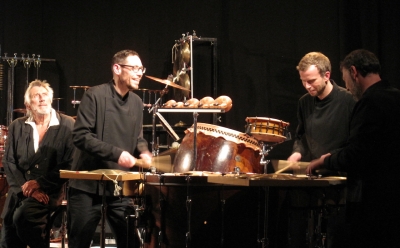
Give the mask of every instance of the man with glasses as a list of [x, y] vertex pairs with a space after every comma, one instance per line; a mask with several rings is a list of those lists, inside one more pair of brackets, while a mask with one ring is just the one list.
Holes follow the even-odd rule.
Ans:
[[[137, 52], [130, 50], [122, 50], [113, 56], [111, 66], [113, 79], [107, 83], [90, 88], [82, 98], [73, 132], [73, 141], [78, 149], [74, 156], [72, 170], [83, 171], [88, 171], [100, 169], [109, 169], [130, 171], [136, 163], [136, 159], [133, 155], [136, 150], [140, 152], [140, 156], [145, 164], [150, 165], [151, 161], [151, 154], [147, 148], [147, 143], [142, 136], [143, 106], [142, 100], [130, 90], [139, 89], [139, 83], [145, 71]], [[75, 248], [82, 247], [89, 248], [96, 228], [101, 219], [101, 210], [103, 190], [103, 185], [95, 180], [70, 180], [69, 186], [68, 211], [68, 232], [69, 246]], [[116, 239], [117, 247], [127, 247], [127, 222], [125, 218], [126, 213], [133, 209], [133, 198], [120, 196], [116, 186], [111, 180], [105, 184], [107, 211], [106, 218]]]

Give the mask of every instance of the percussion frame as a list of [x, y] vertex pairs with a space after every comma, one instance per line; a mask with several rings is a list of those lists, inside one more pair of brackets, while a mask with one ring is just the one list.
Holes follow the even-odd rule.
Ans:
[[[161, 201], [159, 206], [161, 215], [164, 215], [162, 210], [166, 201], [164, 193], [162, 191], [162, 187], [172, 188], [177, 187], [181, 187], [186, 193], [185, 197], [186, 215], [186, 232], [184, 233], [185, 237], [185, 247], [191, 247], [192, 243], [192, 228], [193, 220], [192, 222], [193, 212], [192, 210], [193, 206], [193, 191], [206, 186], [213, 188], [218, 191], [220, 196], [219, 203], [221, 204], [220, 208], [221, 220], [221, 230], [220, 239], [219, 241], [222, 248], [225, 244], [224, 221], [226, 199], [224, 193], [226, 189], [243, 189], [243, 186], [230, 186], [226, 187], [222, 184], [208, 183], [207, 178], [210, 176], [200, 175], [195, 175], [183, 173], [177, 173], [171, 176], [167, 175], [150, 173], [146, 173], [144, 179], [145, 187], [150, 186], [158, 187], [158, 197]], [[161, 244], [164, 240], [166, 234], [162, 230], [158, 232], [157, 243], [160, 248]], [[160, 226], [164, 226], [165, 216], [161, 216], [160, 219]]]
[[154, 156], [158, 156], [159, 152], [159, 142], [156, 143], [156, 118], [158, 117], [162, 125], [166, 130], [171, 137], [176, 141], [179, 140], [179, 137], [172, 128], [162, 115], [159, 112], [159, 111], [158, 107], [163, 95], [168, 91], [168, 85], [166, 85], [166, 86], [161, 92], [159, 97], [153, 105], [149, 110], [148, 110], [150, 114], [152, 111], [152, 155]]
[[106, 182], [111, 181], [115, 183], [114, 181], [118, 181], [139, 180], [141, 179], [141, 175], [139, 173], [135, 174], [125, 173], [127, 174], [120, 174], [122, 171], [110, 170], [84, 171], [80, 172], [81, 171], [60, 170], [60, 178], [87, 180], [95, 180], [99, 182], [103, 187], [102, 192], [103, 193], [102, 198], [101, 210], [100, 233], [100, 247], [105, 248], [105, 225], [107, 208], [106, 195]]

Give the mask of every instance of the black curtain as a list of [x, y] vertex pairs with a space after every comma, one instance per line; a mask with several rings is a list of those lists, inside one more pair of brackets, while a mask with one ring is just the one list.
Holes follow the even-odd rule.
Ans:
[[[93, 86], [111, 80], [110, 59], [115, 52], [128, 48], [138, 51], [147, 70], [146, 74], [160, 78], [165, 78], [172, 73], [171, 49], [175, 42], [184, 33], [192, 34], [194, 29], [198, 36], [218, 39], [218, 95], [229, 95], [233, 101], [233, 109], [222, 115], [220, 125], [243, 132], [246, 118], [255, 116], [268, 117], [290, 122], [290, 130], [293, 134], [296, 127], [296, 110], [298, 98], [305, 93], [295, 67], [303, 55], [311, 51], [320, 51], [330, 58], [333, 67], [332, 78], [343, 87], [338, 64], [350, 50], [360, 48], [370, 49], [380, 58], [382, 65], [382, 77], [391, 81], [396, 87], [400, 86], [395, 76], [400, 63], [399, 38], [397, 34], [400, 22], [398, 1], [377, 1], [345, 0], [309, 1], [268, 1], [262, 0], [248, 1], [238, 0], [232, 1], [216, 0], [194, 1], [130, 1], [118, 0], [112, 1], [102, 0], [98, 1], [4, 0], [0, 2], [0, 32], [1, 56], [25, 53], [39, 55], [56, 61], [43, 61], [39, 70], [39, 78], [48, 80], [55, 90], [55, 97], [64, 98], [59, 102], [60, 110], [73, 117], [78, 107], [71, 104], [74, 95], [71, 86]], [[27, 78], [30, 81], [37, 77], [36, 68], [32, 65], [28, 74], [20, 61], [16, 68], [15, 85], [15, 108], [23, 108], [22, 97]], [[288, 141], [274, 147], [270, 157], [285, 159], [290, 155], [292, 143]], [[8, 78], [3, 76], [3, 87], [0, 91], [0, 124], [5, 125], [7, 97], [5, 93]], [[139, 87], [150, 89], [162, 89], [163, 85], [145, 78]], [[182, 118], [189, 122], [192, 116], [167, 114], [167, 120], [173, 124]], [[205, 78], [195, 83], [197, 87], [209, 87], [210, 79]], [[145, 124], [151, 124], [151, 115], [145, 110]], [[79, 100], [84, 91], [78, 89], [75, 96]], [[211, 95], [212, 91], [206, 95], [195, 95], [196, 99]], [[7, 61], [2, 60], [5, 72], [8, 67]], [[207, 61], [202, 61], [200, 65], [207, 65]], [[206, 53], [201, 59], [208, 60]]]

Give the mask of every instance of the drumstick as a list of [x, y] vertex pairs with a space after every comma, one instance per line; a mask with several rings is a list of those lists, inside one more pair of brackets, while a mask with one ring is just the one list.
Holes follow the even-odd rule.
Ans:
[[283, 168], [275, 172], [275, 174], [278, 174], [290, 168], [291, 168], [294, 163], [290, 163], [290, 164]]
[[[293, 167], [295, 165], [301, 168], [304, 168], [308, 166], [309, 164], [309, 162], [295, 162], [283, 160], [279, 160], [278, 163], [282, 165], [284, 165], [288, 164], [288, 165], [281, 169], [275, 172], [275, 174], [278, 174]], [[294, 167], [293, 169], [295, 169]]]
[[[172, 158], [168, 155], [166, 156], [160, 156], [154, 157], [152, 158], [152, 162], [150, 166], [152, 166], [156, 167], [157, 171], [164, 172], [170, 172], [172, 168], [171, 159]], [[144, 163], [143, 159], [137, 159], [136, 163], [135, 165], [142, 168], [149, 169], [149, 166], [144, 164]]]

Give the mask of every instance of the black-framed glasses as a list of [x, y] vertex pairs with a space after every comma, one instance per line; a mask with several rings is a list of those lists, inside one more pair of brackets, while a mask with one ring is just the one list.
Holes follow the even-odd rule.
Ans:
[[122, 64], [117, 64], [123, 67], [129, 67], [131, 72], [138, 73], [140, 71], [144, 74], [146, 70], [146, 68], [142, 66], [134, 66]]

